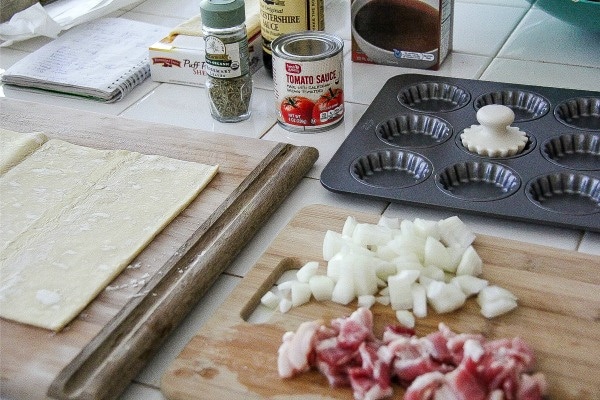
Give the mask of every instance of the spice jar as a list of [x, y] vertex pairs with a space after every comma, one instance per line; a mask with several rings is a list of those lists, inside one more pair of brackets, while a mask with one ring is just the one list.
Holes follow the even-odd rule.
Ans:
[[211, 113], [213, 118], [221, 122], [237, 122], [250, 118], [250, 103], [252, 91], [252, 81], [249, 66], [248, 40], [245, 22], [245, 15], [244, 0], [201, 0], [200, 7], [206, 51], [205, 57], [207, 78], [205, 84], [208, 95]]

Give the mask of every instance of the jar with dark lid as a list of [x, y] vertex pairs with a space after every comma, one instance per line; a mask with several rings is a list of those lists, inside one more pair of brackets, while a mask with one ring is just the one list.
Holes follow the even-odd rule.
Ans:
[[261, 34], [263, 42], [263, 64], [268, 73], [272, 74], [272, 54], [271, 43], [280, 36], [309, 30], [320, 31], [324, 31], [324, 0], [286, 0], [282, 1], [272, 0], [260, 0], [260, 16]]
[[201, 0], [200, 7], [203, 33], [205, 42], [207, 79], [205, 84], [208, 95], [212, 118], [222, 122], [237, 122], [250, 118], [250, 103], [252, 91], [252, 82], [249, 65], [249, 54], [247, 33], [245, 23], [245, 9], [244, 0]]

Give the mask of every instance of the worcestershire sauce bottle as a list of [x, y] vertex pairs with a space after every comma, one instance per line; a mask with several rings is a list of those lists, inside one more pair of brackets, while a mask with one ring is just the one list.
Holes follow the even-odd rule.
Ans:
[[271, 42], [281, 35], [291, 33], [295, 33], [308, 30], [324, 30], [324, 0], [260, 0], [260, 11], [261, 33], [263, 41], [263, 63], [268, 72], [272, 75], [272, 59]]

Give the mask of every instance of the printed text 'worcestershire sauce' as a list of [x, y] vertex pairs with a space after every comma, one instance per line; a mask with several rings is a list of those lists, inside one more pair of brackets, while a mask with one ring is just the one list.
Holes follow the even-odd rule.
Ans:
[[338, 37], [322, 32], [310, 31], [283, 35], [273, 41], [272, 46], [273, 57], [272, 61], [274, 90], [279, 124], [288, 130], [298, 132], [316, 132], [325, 130], [337, 125], [342, 121], [344, 113], [343, 58], [343, 41]]
[[271, 44], [275, 39], [284, 34], [294, 33], [307, 30], [324, 31], [324, 0], [260, 0], [260, 12], [261, 34], [263, 41], [263, 63], [268, 72], [272, 72], [272, 55]]

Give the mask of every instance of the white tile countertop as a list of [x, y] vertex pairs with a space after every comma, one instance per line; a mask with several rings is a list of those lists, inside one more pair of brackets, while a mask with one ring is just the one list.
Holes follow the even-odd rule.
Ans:
[[[564, 23], [524, 0], [457, 0], [455, 4], [454, 49], [438, 72], [353, 63], [350, 58], [350, 0], [326, 0], [326, 30], [343, 38], [345, 42], [345, 118], [342, 124], [328, 131], [311, 134], [292, 133], [277, 125], [271, 79], [263, 69], [255, 74], [251, 118], [240, 123], [226, 124], [216, 122], [210, 116], [204, 88], [158, 83], [148, 79], [118, 103], [108, 104], [22, 91], [0, 86], [0, 96], [51, 104], [185, 127], [315, 147], [319, 150], [319, 159], [307, 175], [243, 250], [232, 264], [168, 339], [122, 395], [122, 399], [161, 399], [160, 378], [168, 366], [258, 259], [276, 235], [302, 207], [317, 203], [339, 206], [364, 212], [409, 218], [419, 217], [437, 219], [449, 216], [449, 212], [340, 195], [327, 191], [319, 182], [320, 173], [384, 84], [390, 77], [407, 72], [534, 85], [600, 91], [600, 32], [583, 31]], [[600, 255], [600, 234], [468, 214], [457, 214], [476, 232], [500, 237]], [[199, 13], [198, 0], [145, 0], [110, 15], [172, 27]], [[46, 38], [37, 38], [0, 48], [0, 74], [19, 59], [50, 41]]]

